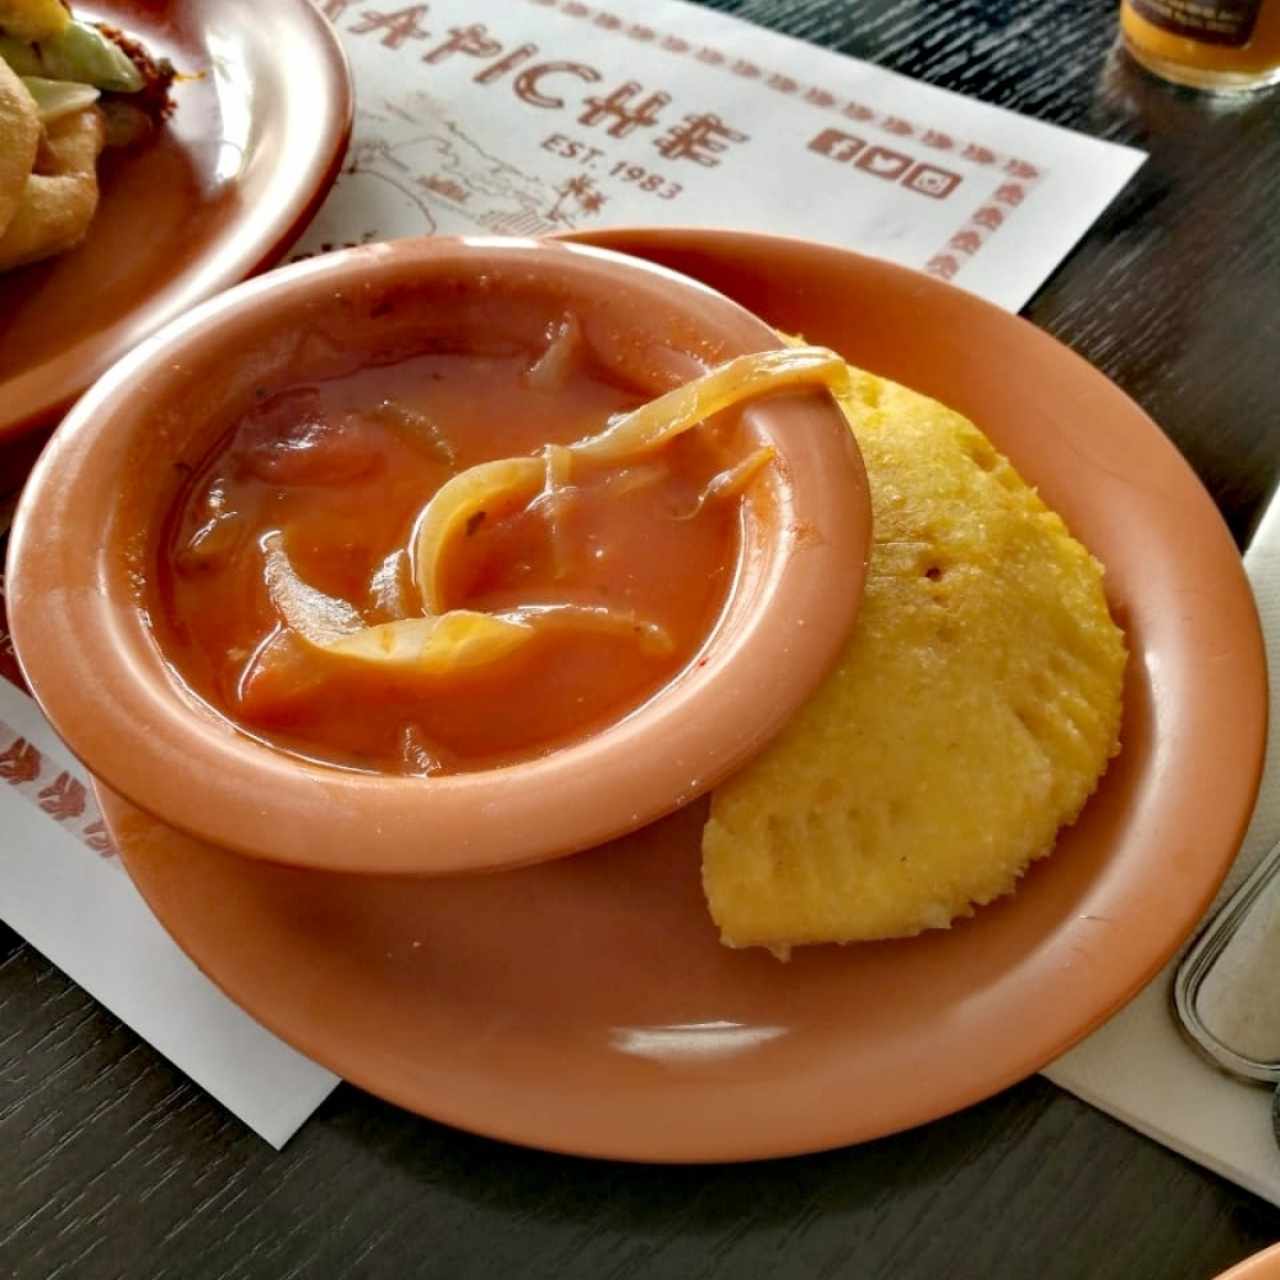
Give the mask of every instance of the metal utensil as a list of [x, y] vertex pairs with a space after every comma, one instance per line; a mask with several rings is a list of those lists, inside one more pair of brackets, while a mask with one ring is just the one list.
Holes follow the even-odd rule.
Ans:
[[[1280, 1056], [1263, 1059], [1230, 1045], [1206, 1025], [1200, 1002], [1205, 982], [1233, 939], [1237, 937], [1252, 913], [1268, 900], [1268, 889], [1274, 885], [1280, 892], [1280, 844], [1276, 844], [1267, 854], [1249, 876], [1207, 923], [1178, 966], [1173, 984], [1173, 1002], [1179, 1022], [1195, 1046], [1219, 1068], [1241, 1079], [1280, 1085]], [[1280, 1145], [1280, 1088], [1273, 1097], [1272, 1118], [1276, 1141]]]

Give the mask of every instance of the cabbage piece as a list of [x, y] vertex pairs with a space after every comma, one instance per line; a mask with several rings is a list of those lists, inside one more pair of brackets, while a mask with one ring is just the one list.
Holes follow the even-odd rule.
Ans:
[[41, 123], [46, 125], [93, 105], [100, 96], [100, 91], [89, 85], [37, 77], [23, 76], [23, 83], [35, 102]]
[[0, 35], [0, 56], [21, 76], [31, 76], [90, 85], [106, 92], [133, 93], [141, 91], [147, 83], [138, 68], [122, 49], [93, 26], [73, 20], [56, 34], [33, 45], [10, 35]]

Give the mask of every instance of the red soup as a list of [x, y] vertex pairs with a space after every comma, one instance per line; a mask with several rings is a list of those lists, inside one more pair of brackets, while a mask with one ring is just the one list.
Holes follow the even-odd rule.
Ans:
[[[737, 490], [746, 450], [735, 421], [715, 419], [635, 458], [568, 458], [565, 446], [600, 433], [613, 418], [649, 399], [583, 351], [570, 320], [536, 349], [511, 343], [484, 354], [437, 352], [320, 381], [265, 387], [191, 476], [172, 512], [160, 556], [158, 628], [169, 659], [192, 689], [248, 731], [291, 751], [347, 767], [422, 774], [480, 769], [527, 759], [576, 740], [628, 714], [694, 661], [725, 600], [737, 559], [739, 502], [718, 500]], [[480, 463], [538, 458], [546, 473], [536, 492], [479, 492], [438, 542], [438, 573], [422, 563], [424, 508], [441, 489]], [[435, 623], [433, 611], [466, 631], [438, 663], [353, 660], [349, 649], [384, 657], [413, 618]]]

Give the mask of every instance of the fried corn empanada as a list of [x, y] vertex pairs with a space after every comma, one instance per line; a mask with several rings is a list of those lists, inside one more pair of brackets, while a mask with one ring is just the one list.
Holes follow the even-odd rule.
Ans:
[[850, 389], [838, 397], [863, 452], [873, 501], [874, 541], [861, 611], [838, 664], [822, 687], [766, 751], [714, 792], [703, 844], [705, 890], [723, 941], [730, 946], [766, 946], [782, 954], [792, 945], [896, 938], [944, 927], [1013, 889], [1030, 862], [1051, 852], [1060, 827], [1075, 820], [1118, 747], [1127, 646], [1104, 600], [1102, 568], [974, 425], [943, 405], [886, 380], [852, 369]]

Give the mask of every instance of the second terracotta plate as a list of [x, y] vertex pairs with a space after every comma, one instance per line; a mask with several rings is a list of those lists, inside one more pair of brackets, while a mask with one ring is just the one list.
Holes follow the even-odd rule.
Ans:
[[1116, 387], [1054, 340], [1017, 318], [930, 278], [837, 249], [730, 232], [625, 231], [592, 236], [593, 241], [658, 260], [712, 283], [777, 325], [840, 349], [854, 361], [941, 398], [977, 420], [1107, 565], [1110, 597], [1132, 645], [1122, 753], [1079, 822], [1011, 897], [951, 930], [904, 942], [799, 951], [790, 963], [720, 948], [700, 897], [698, 843], [704, 812], [698, 805], [615, 845], [527, 871], [459, 881], [376, 880], [299, 872], [248, 861], [187, 840], [107, 795], [103, 803], [136, 883], [180, 943], [235, 1000], [300, 1049], [366, 1089], [444, 1122], [537, 1147], [639, 1160], [718, 1161], [798, 1153], [871, 1138], [960, 1109], [1034, 1072], [1093, 1028], [1151, 978], [1199, 919], [1233, 856], [1254, 800], [1265, 732], [1265, 670], [1254, 607], [1237, 553], [1209, 497], [1163, 434]]
[[349, 71], [336, 36], [309, 0], [77, 0], [76, 13], [89, 20], [107, 21], [138, 37], [157, 56], [168, 56], [185, 78], [174, 87], [175, 109], [169, 123], [144, 145], [105, 153], [99, 164], [101, 202], [85, 243], [71, 253], [0, 276], [0, 467], [16, 472], [17, 437], [49, 425], [101, 372], [150, 333], [186, 309], [276, 260], [304, 228], [338, 172], [351, 127], [352, 95]]
[[1216, 1280], [1280, 1280], [1280, 1244], [1271, 1247], [1244, 1260], [1228, 1271], [1220, 1275]]

